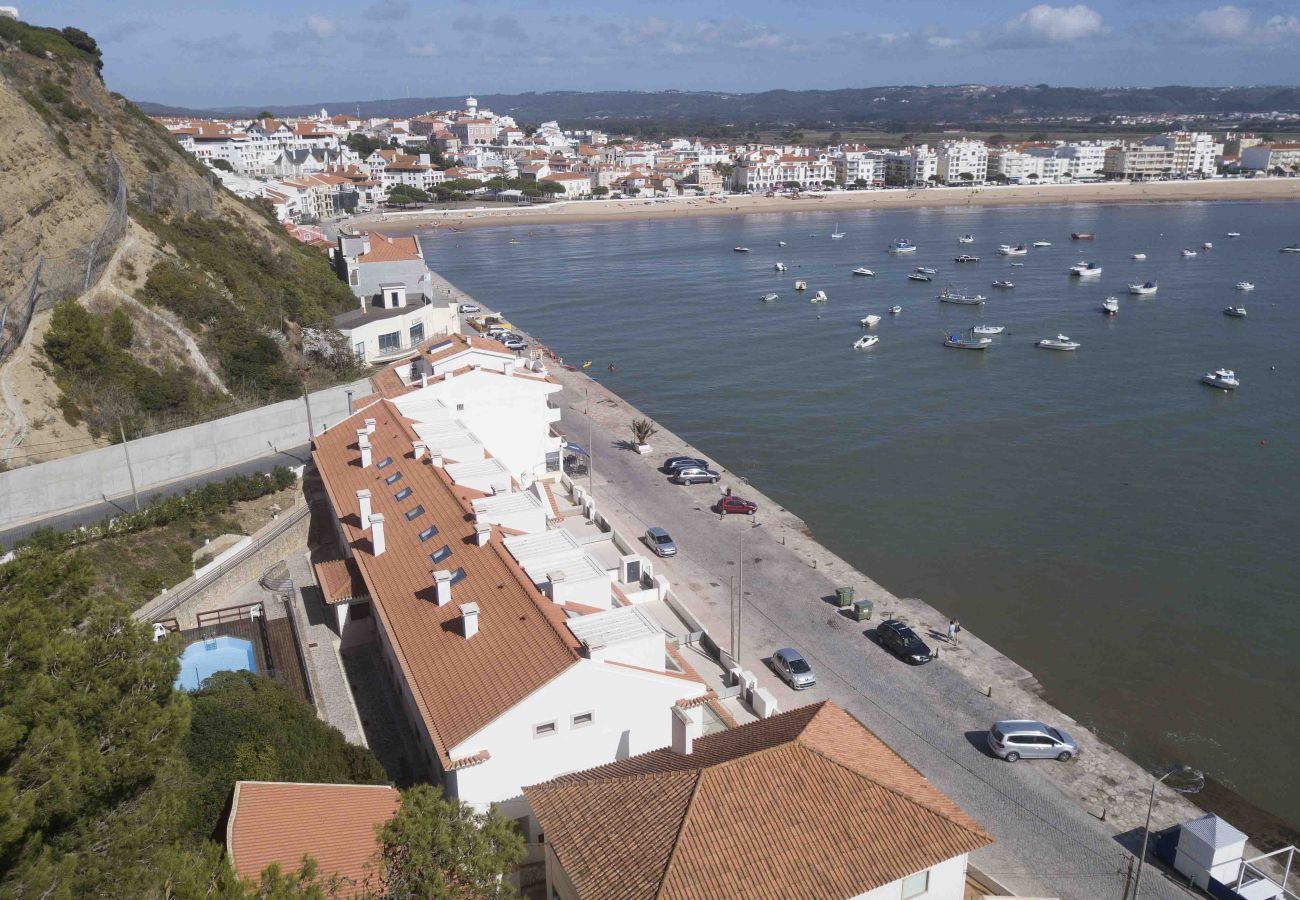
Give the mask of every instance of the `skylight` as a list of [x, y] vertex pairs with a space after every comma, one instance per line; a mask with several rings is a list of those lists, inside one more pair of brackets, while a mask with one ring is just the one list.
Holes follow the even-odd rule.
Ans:
[[383, 459], [376, 463], [376, 469], [381, 469], [385, 468], [393, 463], [393, 458], [390, 456]]
[[384, 479], [386, 484], [390, 485], [403, 478], [401, 471], [396, 471]]
[[401, 501], [406, 499], [413, 493], [412, 488], [408, 486], [401, 489], [394, 496], [395, 501]]
[[408, 521], [411, 521], [423, 514], [426, 511], [422, 505], [417, 505], [417, 506], [409, 510], [404, 513], [405, 517]]
[[418, 537], [421, 542], [425, 542], [434, 536], [438, 534], [438, 530], [435, 525], [431, 525], [419, 533]]
[[445, 545], [438, 550], [430, 554], [429, 558], [435, 564], [440, 563], [451, 555], [452, 551], [449, 545]]
[[454, 585], [466, 577], [466, 573], [463, 567], [458, 567], [452, 575], [449, 584]]

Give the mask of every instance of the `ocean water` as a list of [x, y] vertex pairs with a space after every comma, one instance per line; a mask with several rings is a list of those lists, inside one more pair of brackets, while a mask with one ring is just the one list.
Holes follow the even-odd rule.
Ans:
[[[594, 376], [805, 519], [818, 539], [898, 595], [922, 597], [1033, 671], [1055, 702], [1145, 763], [1183, 762], [1205, 770], [1260, 806], [1300, 826], [1300, 445], [1300, 255], [1277, 250], [1300, 239], [1300, 203], [1187, 203], [786, 213], [657, 221], [490, 228], [424, 235], [428, 264], [575, 363], [590, 358]], [[981, 322], [1007, 326], [986, 353], [945, 349], [942, 335]], [[1243, 386], [1230, 394], [1198, 384], [1199, 376], [1220, 366], [1236, 370]], [[989, 297], [984, 310], [936, 302], [947, 283]], [[881, 314], [876, 348], [852, 351], [865, 314]], [[1083, 344], [1075, 354], [1037, 349], [1033, 341], [1061, 332]], [[999, 243], [1054, 242], [1017, 260], [996, 255]], [[1105, 266], [1100, 280], [1079, 282], [1066, 269], [1084, 258]], [[932, 284], [908, 282], [905, 274], [922, 263], [941, 270]], [[884, 252], [895, 237], [910, 237], [921, 249], [910, 257]], [[791, 288], [798, 277], [830, 296], [822, 306]], [[1155, 297], [1129, 296], [1125, 285], [1151, 279], [1161, 286]], [[1119, 316], [1103, 317], [1099, 303], [1109, 294], [1120, 297]], [[1244, 321], [1221, 314], [1230, 303], [1248, 307]], [[979, 264], [953, 264], [962, 252], [979, 254]], [[1073, 231], [1096, 232], [1092, 242], [1071, 242]], [[1009, 292], [990, 287], [1002, 277], [1016, 282]], [[1250, 294], [1233, 289], [1239, 279], [1257, 284]], [[874, 269], [875, 278], [852, 276], [857, 265]]]

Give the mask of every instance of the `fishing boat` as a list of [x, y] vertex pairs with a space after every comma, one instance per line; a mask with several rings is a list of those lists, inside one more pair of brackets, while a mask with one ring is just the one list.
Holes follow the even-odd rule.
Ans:
[[1245, 307], [1239, 306], [1229, 306], [1223, 310], [1224, 315], [1231, 317], [1242, 318], [1247, 317], [1247, 311]]
[[967, 254], [962, 254], [954, 258], [954, 262], [959, 263], [977, 263], [981, 260], [978, 256]]
[[1032, 246], [1036, 248], [1048, 247], [1052, 246], [1052, 242], [1044, 240], [1041, 240], [1033, 242]]
[[807, 289], [807, 284], [805, 280], [796, 280], [794, 283], [794, 290], [799, 291], [803, 291]]
[[992, 283], [992, 287], [1002, 289], [1012, 289], [1016, 286], [1014, 283], [1008, 280], [997, 280]]
[[873, 314], [870, 314], [860, 319], [860, 325], [864, 327], [873, 327], [881, 321], [881, 316]]
[[963, 244], [969, 244], [973, 243], [975, 239], [972, 234], [966, 234], [958, 238], [958, 243]]
[[1241, 232], [1228, 232], [1227, 235], [1230, 238], [1236, 238], [1241, 236]]
[[1255, 285], [1251, 282], [1247, 281], [1239, 281], [1235, 286], [1238, 291], [1252, 291], [1255, 289]]
[[1147, 259], [1147, 255], [1141, 252], [1132, 254], [1131, 259], [1140, 261]]
[[1240, 383], [1233, 370], [1220, 368], [1210, 373], [1205, 374], [1200, 381], [1207, 385], [1224, 390], [1233, 390], [1237, 388]]
[[918, 266], [913, 270], [916, 272], [929, 275], [934, 275], [938, 274], [938, 270], [936, 268], [923, 266]]
[[763, 302], [771, 302], [777, 300], [779, 297], [779, 295], [775, 293], [768, 293], [759, 298]]
[[1180, 251], [1181, 256], [1184, 258], [1191, 258], [1197, 256], [1197, 251], [1193, 250], [1189, 248], [1185, 248]]
[[916, 252], [917, 246], [907, 239], [900, 238], [892, 242], [889, 248], [889, 253], [900, 254], [908, 254]]
[[787, 265], [781, 262], [777, 262], [774, 266], [775, 271], [782, 272], [787, 270]]
[[1100, 276], [1103, 267], [1094, 262], [1086, 262], [1082, 261], [1069, 268], [1070, 275], [1083, 278]]
[[738, 246], [733, 248], [734, 252], [742, 253], [746, 253], [750, 252], [750, 248], [742, 246]]
[[871, 270], [864, 267], [858, 267], [853, 270], [853, 274], [857, 276], [865, 276], [872, 277], [875, 273]]
[[1119, 302], [1118, 298], [1114, 296], [1110, 296], [1103, 301], [1101, 307], [1105, 315], [1110, 316], [1116, 316], [1119, 310]]
[[830, 235], [832, 239], [840, 239], [844, 237], [846, 233], [839, 230], [838, 223], [835, 224], [835, 229], [831, 235]]
[[998, 254], [1005, 256], [1025, 256], [1028, 252], [1028, 248], [1023, 244], [1012, 246], [1007, 244], [999, 245]]
[[1088, 232], [1076, 232], [1071, 234], [1071, 239], [1076, 241], [1087, 240], [1093, 240], [1095, 236], [1094, 233]]
[[1203, 242], [1202, 247], [1203, 249], [1208, 250], [1213, 249], [1213, 242]]
[[902, 307], [899, 305], [894, 305], [889, 308], [888, 312], [892, 315], [896, 315], [902, 312]]
[[782, 240], [778, 242], [778, 246], [782, 247], [786, 246], [786, 242]]
[[1132, 295], [1154, 295], [1158, 290], [1158, 284], [1154, 281], [1148, 281], [1142, 284], [1128, 284], [1128, 292]]
[[1003, 333], [1005, 326], [980, 324], [972, 327], [972, 333], [978, 335], [997, 335]]
[[988, 337], [966, 337], [956, 334], [949, 334], [945, 338], [943, 342], [945, 346], [959, 349], [978, 350], [986, 350], [993, 342], [992, 338]]
[[1071, 340], [1069, 337], [1059, 333], [1055, 338], [1048, 338], [1042, 339], [1036, 342], [1036, 346], [1040, 348], [1061, 351], [1073, 351], [1079, 349], [1080, 343]]
[[923, 272], [917, 271], [910, 274], [906, 277], [910, 280], [922, 282], [928, 282], [932, 281], [932, 276]]
[[960, 292], [955, 291], [950, 287], [946, 287], [936, 298], [942, 302], [960, 305], [982, 305], [986, 302], [986, 298], [981, 295], [966, 295]]
[[818, 290], [809, 298], [809, 302], [814, 303], [825, 303], [828, 298], [826, 294], [823, 290]]
[[875, 335], [864, 335], [854, 342], [853, 347], [854, 350], [866, 349], [880, 342], [880, 338]]
[[1294, 244], [1283, 248], [1281, 248], [1279, 252], [1286, 253], [1291, 253], [1300, 254], [1300, 244]]

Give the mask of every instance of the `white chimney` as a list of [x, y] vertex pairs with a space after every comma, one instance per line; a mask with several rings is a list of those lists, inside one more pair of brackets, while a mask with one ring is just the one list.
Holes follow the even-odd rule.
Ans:
[[514, 376], [516, 369], [516, 364], [514, 360], [511, 360], [504, 363], [503, 368], [503, 373], [508, 376]]
[[469, 603], [461, 604], [459, 608], [461, 614], [463, 635], [466, 639], [470, 639], [478, 633], [479, 627], [479, 606], [475, 603], [471, 602]]
[[358, 445], [360, 450], [361, 464], [362, 468], [369, 468], [372, 460], [372, 451], [368, 436], [364, 429], [358, 429]]
[[366, 418], [364, 421], [365, 429], [368, 434], [373, 434], [376, 429], [376, 420], [373, 418]]
[[370, 522], [372, 529], [372, 542], [373, 556], [378, 557], [382, 555], [385, 549], [384, 518], [383, 514], [379, 513], [372, 513], [370, 517]]
[[372, 509], [371, 504], [371, 492], [366, 489], [361, 489], [356, 492], [358, 502], [361, 527], [364, 530], [370, 527]]
[[671, 748], [673, 752], [682, 755], [688, 755], [692, 752], [694, 741], [701, 737], [703, 729], [702, 712], [698, 706], [685, 709], [675, 704], [672, 709], [673, 720], [672, 725], [672, 739]]
[[438, 606], [444, 606], [451, 602], [452, 592], [452, 587], [451, 582], [452, 572], [448, 570], [438, 570], [434, 572], [435, 582], [435, 601]]
[[428, 386], [428, 382], [429, 376], [427, 372], [421, 374], [421, 387], [424, 388]]
[[491, 535], [491, 526], [488, 524], [476, 524], [475, 529], [476, 545], [483, 546], [489, 543]]
[[425, 442], [421, 441], [415, 441], [413, 444], [413, 457], [417, 462], [423, 458], [427, 446]]
[[431, 465], [435, 467], [442, 468], [443, 466], [443, 454], [440, 452], [431, 452], [430, 457]]

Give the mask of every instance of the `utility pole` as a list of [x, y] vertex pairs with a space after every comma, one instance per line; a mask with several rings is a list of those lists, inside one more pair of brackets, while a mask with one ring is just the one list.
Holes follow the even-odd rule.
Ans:
[[588, 422], [588, 438], [587, 449], [589, 484], [589, 495], [594, 509], [594, 446], [592, 442], [593, 434], [593, 426], [590, 413], [589, 398], [589, 388], [584, 386], [584, 398], [585, 412]]
[[121, 419], [119, 419], [119, 430], [122, 440], [122, 444], [128, 470], [135, 510], [136, 512], [140, 511], [141, 507], [129, 454], [128, 444]]
[[739, 533], [739, 549], [737, 563], [737, 574], [736, 578], [737, 592], [735, 638], [733, 655], [736, 662], [740, 664], [743, 603], [743, 537], [744, 533], [742, 529]]
[[308, 430], [308, 444], [310, 444], [314, 436], [314, 428], [310, 406], [305, 377], [302, 384], [304, 402], [306, 407]]

